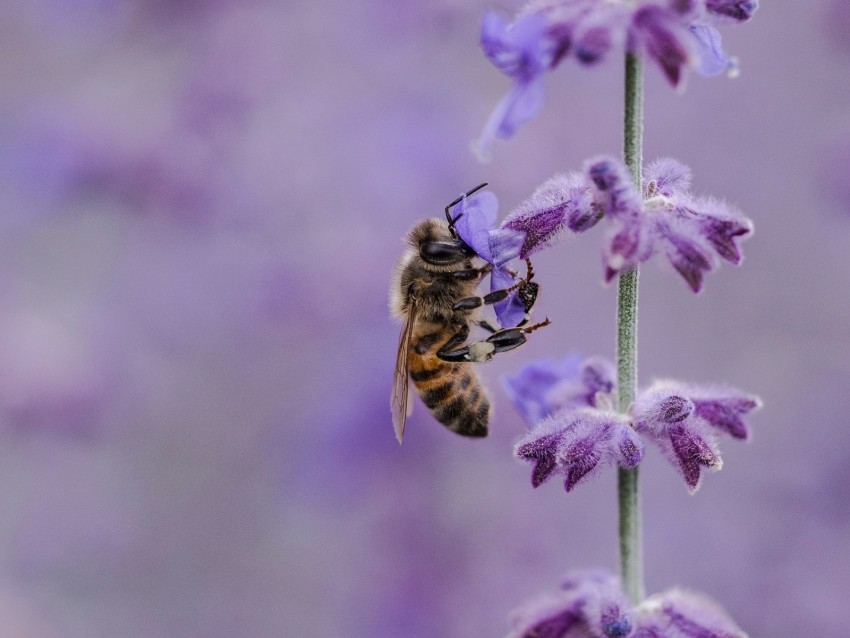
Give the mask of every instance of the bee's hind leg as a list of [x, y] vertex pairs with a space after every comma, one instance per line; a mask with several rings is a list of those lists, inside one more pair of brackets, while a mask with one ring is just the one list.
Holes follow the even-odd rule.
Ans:
[[547, 325], [551, 322], [546, 318], [544, 321], [528, 327], [517, 327], [497, 330], [485, 340], [472, 343], [461, 348], [453, 349], [458, 344], [453, 337], [436, 353], [438, 358], [451, 362], [482, 362], [490, 360], [497, 353], [513, 350], [526, 342], [526, 335], [539, 328]]

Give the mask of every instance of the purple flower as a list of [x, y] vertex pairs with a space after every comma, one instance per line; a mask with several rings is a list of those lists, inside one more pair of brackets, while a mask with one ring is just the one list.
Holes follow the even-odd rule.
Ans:
[[682, 477], [692, 494], [699, 488], [703, 470], [714, 471], [721, 469], [722, 463], [716, 440], [716, 434], [726, 434], [744, 441], [750, 435], [742, 416], [761, 406], [759, 399], [730, 388], [696, 387], [672, 381], [660, 381], [640, 393], [631, 409], [636, 430], [653, 441]]
[[495, 137], [508, 138], [514, 134], [519, 126], [533, 118], [542, 106], [545, 95], [544, 73], [553, 62], [554, 42], [548, 37], [546, 19], [540, 14], [527, 14], [518, 18], [512, 25], [508, 26], [504, 15], [489, 11], [483, 18], [480, 43], [487, 57], [493, 64], [514, 81], [511, 91], [498, 103], [487, 122], [480, 137], [473, 145], [473, 150], [483, 162], [489, 157], [490, 148]]
[[632, 17], [629, 33], [629, 49], [635, 52], [642, 52], [656, 62], [671, 85], [675, 87], [679, 86], [684, 68], [694, 64], [694, 55], [692, 51], [692, 41], [688, 34], [687, 27], [676, 13], [668, 8], [656, 5], [645, 5], [638, 8]]
[[704, 595], [676, 588], [651, 596], [640, 603], [634, 611], [637, 618], [637, 628], [631, 638], [747, 638], [747, 634], [740, 628], [716, 602]]
[[628, 416], [614, 412], [615, 378], [614, 366], [603, 359], [591, 358], [579, 363], [574, 355], [560, 361], [551, 359], [529, 364], [516, 374], [505, 378], [506, 390], [519, 411], [533, 427], [515, 446], [515, 457], [534, 463], [532, 485], [536, 488], [557, 472], [564, 474], [566, 491], [570, 491], [605, 468], [616, 465], [625, 468], [635, 467], [643, 459], [645, 438], [654, 443], [682, 477], [691, 493], [698, 489], [703, 471], [717, 471], [723, 466], [716, 440], [719, 435], [727, 435], [742, 440], [749, 439], [749, 429], [743, 418], [762, 404], [758, 398], [728, 387], [691, 385], [672, 381], [660, 381], [639, 392]]
[[514, 209], [503, 222], [502, 227], [521, 231], [525, 233], [525, 240], [520, 252], [520, 257], [524, 258], [543, 248], [553, 245], [561, 239], [567, 230], [578, 233], [593, 227], [602, 217], [603, 211], [593, 200], [591, 191], [579, 173], [555, 175], [538, 187], [533, 194]]
[[751, 19], [758, 7], [758, 0], [705, 0], [706, 9], [710, 16], [720, 22], [745, 22]]
[[[497, 227], [498, 200], [491, 191], [480, 191], [469, 197], [465, 197], [457, 206], [460, 210], [455, 216], [455, 228], [460, 238], [475, 251], [477, 255], [493, 266], [490, 276], [491, 291], [508, 288], [516, 283], [516, 277], [508, 267], [509, 262], [519, 256], [525, 237], [522, 231]], [[518, 325], [526, 316], [526, 310], [515, 291], [505, 300], [494, 305], [496, 316], [501, 326], [510, 327]]]
[[613, 392], [616, 381], [616, 372], [613, 365], [605, 359], [594, 357], [581, 361], [578, 355], [572, 354], [561, 360], [545, 359], [526, 365], [515, 374], [503, 377], [505, 390], [517, 409], [529, 425], [533, 426], [546, 417], [563, 408], [598, 407], [613, 403], [607, 396]]
[[690, 169], [675, 160], [665, 157], [647, 166], [643, 192], [639, 194], [621, 160], [603, 156], [588, 163], [586, 173], [596, 192], [596, 201], [612, 224], [604, 255], [606, 282], [618, 274], [632, 269], [655, 254], [662, 253], [695, 293], [701, 291], [704, 274], [717, 267], [719, 257], [733, 264], [740, 264], [742, 256], [736, 241], [752, 234], [753, 226], [751, 221], [734, 208], [716, 199], [693, 196], [690, 192]]
[[484, 54], [498, 69], [513, 79], [513, 86], [492, 112], [479, 139], [473, 142], [472, 149], [482, 161], [487, 160], [494, 138], [510, 138], [521, 125], [533, 118], [541, 109], [545, 96], [544, 76], [571, 56], [580, 64], [590, 66], [600, 62], [614, 49], [622, 48], [654, 61], [673, 87], [681, 86], [685, 70], [690, 68], [704, 75], [717, 75], [726, 70], [731, 76], [737, 71], [737, 63], [723, 52], [715, 25], [749, 20], [758, 5], [752, 0], [647, 0], [635, 5], [605, 0], [538, 0], [530, 2], [511, 24], [501, 14], [489, 12], [483, 18], [480, 41]]
[[510, 621], [513, 628], [508, 638], [555, 638], [622, 637], [630, 635], [633, 625], [633, 612], [615, 577], [603, 571], [587, 570], [570, 573], [566, 576], [559, 591], [546, 594], [531, 600], [511, 614]]
[[[601, 210], [594, 207], [588, 187], [578, 185], [580, 175], [568, 176], [557, 176], [544, 183], [531, 197], [516, 208], [497, 226], [498, 201], [492, 192], [482, 191], [464, 199], [457, 205], [459, 212], [454, 214], [456, 231], [461, 239], [475, 251], [477, 255], [493, 266], [491, 273], [491, 291], [508, 288], [517, 282], [516, 274], [509, 268], [509, 262], [518, 257], [524, 259], [539, 251], [558, 242], [568, 230], [589, 228], [601, 217]], [[526, 309], [515, 291], [507, 299], [494, 306], [500, 324], [505, 327], [518, 325], [526, 316]]]
[[737, 59], [729, 56], [722, 49], [720, 32], [713, 25], [696, 23], [690, 26], [690, 32], [694, 39], [697, 57], [696, 70], [702, 75], [708, 77], [716, 76], [725, 73], [730, 77], [737, 77], [739, 70]]
[[588, 570], [567, 573], [560, 590], [542, 595], [527, 602], [510, 615], [511, 629], [510, 638], [611, 638], [618, 637], [641, 638], [747, 638], [745, 634], [717, 603], [704, 595], [675, 588], [650, 596], [634, 607], [630, 605], [616, 577], [602, 570]]
[[518, 458], [534, 462], [535, 466], [532, 474], [532, 486], [537, 487], [558, 471], [565, 475], [565, 491], [570, 492], [580, 483], [598, 474], [603, 468], [617, 464], [623, 467], [633, 467], [639, 463], [643, 454], [643, 444], [630, 425], [628, 417], [609, 410], [590, 408], [565, 408], [542, 421], [517, 443], [514, 453]]

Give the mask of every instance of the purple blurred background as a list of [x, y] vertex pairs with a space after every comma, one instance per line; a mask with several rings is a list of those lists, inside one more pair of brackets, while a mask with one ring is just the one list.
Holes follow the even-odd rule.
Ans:
[[[524, 427], [501, 391], [499, 375], [543, 355], [613, 354], [615, 290], [601, 285], [600, 232], [591, 233], [541, 255], [535, 264], [543, 289], [536, 315], [553, 319], [527, 346], [480, 369], [496, 401], [490, 439], [463, 441], [435, 423], [418, 401], [402, 448], [394, 440], [387, 407], [399, 327], [388, 319], [386, 290], [406, 229], [479, 181], [490, 181], [505, 213], [554, 172], [577, 169], [588, 156], [620, 151], [621, 64], [587, 70], [568, 63], [553, 74], [545, 112], [508, 143], [496, 144], [492, 164], [479, 165], [467, 149], [509, 82], [487, 63], [477, 46], [478, 23], [489, 1], [294, 2], [206, 0], [36, 0], [4, 6], [0, 48], [0, 637], [11, 638], [368, 636], [489, 637], [505, 634], [507, 612], [575, 567], [617, 567], [615, 478], [612, 472], [567, 497], [556, 482], [531, 491], [529, 467], [510, 457]], [[749, 213], [757, 226], [742, 268], [723, 266], [695, 298], [676, 274], [653, 262], [642, 269], [639, 366], [642, 379], [677, 377], [696, 382], [727, 382], [762, 396], [766, 407], [752, 418], [753, 444], [723, 443], [725, 466], [691, 498], [671, 467], [653, 453], [642, 466], [648, 590], [683, 584], [715, 596], [752, 636], [843, 637], [850, 622], [850, 159], [850, 11], [844, 1], [763, 3], [751, 25], [723, 30], [726, 50], [742, 59], [739, 80], [692, 78], [683, 95], [669, 90], [654, 67], [647, 70], [646, 159], [671, 154], [695, 169], [694, 191], [724, 197]]]

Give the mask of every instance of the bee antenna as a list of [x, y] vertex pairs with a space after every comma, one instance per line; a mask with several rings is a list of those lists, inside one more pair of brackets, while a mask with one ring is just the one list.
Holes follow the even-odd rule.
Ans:
[[462, 217], [463, 213], [458, 214], [456, 217], [452, 218], [450, 213], [450, 209], [459, 203], [465, 198], [470, 196], [479, 190], [488, 185], [487, 183], [482, 183], [480, 184], [459, 197], [451, 203], [445, 207], [445, 215], [449, 225], [449, 228], [453, 236], [455, 235], [454, 224]]

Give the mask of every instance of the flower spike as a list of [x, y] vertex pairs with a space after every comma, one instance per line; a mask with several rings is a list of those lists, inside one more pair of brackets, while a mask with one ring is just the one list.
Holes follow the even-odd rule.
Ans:
[[731, 76], [737, 74], [737, 61], [723, 53], [719, 32], [714, 25], [749, 21], [759, 4], [754, 0], [645, 0], [639, 3], [611, 2], [607, 0], [532, 0], [511, 22], [500, 13], [487, 12], [482, 21], [480, 43], [485, 56], [503, 73], [513, 81], [512, 87], [493, 110], [478, 140], [473, 142], [472, 149], [482, 161], [487, 161], [494, 139], [512, 137], [519, 127], [537, 115], [545, 99], [545, 76], [570, 57], [583, 66], [595, 66], [617, 49], [648, 58], [657, 65], [672, 87], [682, 87], [688, 69], [711, 77], [725, 72]]
[[512, 613], [510, 618], [512, 630], [508, 638], [747, 638], [746, 634], [715, 601], [700, 593], [674, 588], [653, 595], [632, 606], [622, 590], [618, 577], [600, 570], [573, 571], [565, 576], [560, 590], [549, 592], [528, 601]]
[[565, 490], [569, 492], [599, 473], [606, 467], [634, 468], [643, 459], [646, 441], [652, 442], [677, 471], [692, 494], [698, 489], [705, 471], [719, 471], [723, 464], [717, 442], [718, 436], [726, 435], [741, 440], [748, 440], [750, 433], [744, 417], [762, 405], [758, 398], [728, 387], [691, 385], [673, 381], [659, 381], [640, 391], [627, 416], [612, 411], [616, 391], [614, 365], [604, 359], [592, 358], [580, 362], [573, 355], [564, 360], [546, 360], [527, 365], [516, 374], [505, 379], [505, 387], [517, 408], [533, 427], [515, 446], [515, 457], [534, 463], [531, 483], [535, 489], [557, 473], [563, 474]]

